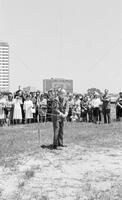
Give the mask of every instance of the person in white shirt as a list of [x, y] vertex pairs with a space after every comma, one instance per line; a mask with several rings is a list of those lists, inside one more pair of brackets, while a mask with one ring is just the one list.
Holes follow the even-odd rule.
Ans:
[[33, 114], [32, 110], [34, 106], [32, 100], [31, 100], [29, 95], [27, 95], [25, 102], [24, 100], [24, 104], [23, 108], [25, 112], [25, 123], [31, 123], [33, 118]]
[[14, 107], [13, 114], [13, 119], [16, 124], [19, 123], [23, 122], [22, 121], [22, 108], [21, 110], [22, 99], [18, 96], [16, 96], [13, 102]]
[[98, 123], [99, 121], [99, 124], [101, 120], [99, 116], [100, 114], [100, 106], [102, 105], [102, 101], [101, 101], [98, 93], [94, 93], [94, 97], [91, 102], [93, 113], [93, 121], [94, 123]]

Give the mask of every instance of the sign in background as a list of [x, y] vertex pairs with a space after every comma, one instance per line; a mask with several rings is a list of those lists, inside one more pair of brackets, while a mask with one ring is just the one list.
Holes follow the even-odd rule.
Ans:
[[73, 80], [59, 79], [47, 79], [43, 80], [43, 92], [46, 92], [51, 89], [55, 89], [62, 88], [66, 90], [67, 92], [71, 92], [72, 94], [73, 90]]

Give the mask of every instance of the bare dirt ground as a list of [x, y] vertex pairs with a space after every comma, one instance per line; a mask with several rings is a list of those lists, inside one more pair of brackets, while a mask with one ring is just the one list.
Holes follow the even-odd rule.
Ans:
[[51, 144], [53, 135], [52, 127], [52, 123], [40, 124], [41, 142], [42, 146], [41, 148], [38, 144], [37, 124], [24, 125], [20, 125], [0, 128], [0, 200], [75, 200], [122, 200], [122, 122], [113, 122], [109, 125], [100, 124], [74, 123], [69, 123], [65, 124], [64, 144], [68, 145], [60, 150], [51, 150], [49, 145]]

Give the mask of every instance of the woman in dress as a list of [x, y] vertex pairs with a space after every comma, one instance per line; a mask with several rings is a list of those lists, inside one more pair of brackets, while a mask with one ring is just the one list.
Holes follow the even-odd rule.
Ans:
[[31, 100], [29, 95], [27, 95], [25, 102], [24, 100], [24, 104], [23, 108], [25, 112], [25, 122], [27, 123], [31, 123], [33, 118], [33, 114], [32, 110], [34, 106], [32, 100]]
[[22, 99], [18, 96], [16, 96], [13, 102], [14, 106], [13, 117], [14, 122], [17, 124], [22, 122], [22, 108], [21, 110]]

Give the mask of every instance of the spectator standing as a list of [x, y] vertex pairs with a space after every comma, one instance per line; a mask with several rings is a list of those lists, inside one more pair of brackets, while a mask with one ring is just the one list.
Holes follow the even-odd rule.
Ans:
[[0, 126], [4, 126], [3, 125], [5, 121], [5, 112], [4, 112], [6, 101], [3, 97], [2, 93], [0, 91]]
[[25, 112], [25, 123], [31, 123], [33, 118], [33, 114], [32, 110], [34, 107], [32, 100], [31, 100], [29, 95], [27, 95], [26, 100], [24, 102], [23, 108]]
[[94, 123], [98, 123], [99, 122], [100, 123], [101, 122], [100, 111], [100, 107], [102, 104], [102, 102], [99, 97], [99, 94], [95, 93], [94, 92], [94, 97], [92, 101], [93, 115], [93, 121]]
[[110, 113], [111, 109], [111, 103], [110, 98], [108, 94], [109, 91], [106, 89], [105, 88], [104, 93], [102, 97], [102, 101], [103, 103], [102, 108], [104, 119], [104, 123], [110, 123], [111, 121]]
[[88, 97], [88, 110], [87, 108], [88, 116], [88, 122], [93, 122], [93, 114], [92, 101], [94, 97], [92, 94]]
[[6, 122], [8, 126], [13, 123], [13, 111], [14, 107], [13, 96], [12, 94], [9, 94], [8, 97], [6, 104]]
[[33, 103], [33, 107], [35, 111], [33, 114], [33, 121], [34, 123], [37, 122], [37, 114], [36, 110], [37, 104], [36, 93], [35, 91], [32, 95], [32, 98], [31, 99]]
[[78, 122], [80, 120], [81, 112], [81, 101], [78, 94], [76, 94], [74, 101], [74, 106], [73, 107], [75, 108], [73, 108], [76, 113], [77, 117], [78, 117]]
[[116, 120], [119, 121], [120, 121], [120, 120], [122, 117], [122, 92], [120, 92], [119, 95], [119, 97], [116, 102]]
[[54, 99], [53, 95], [53, 91], [51, 88], [48, 92], [47, 105], [47, 121], [52, 121], [52, 107], [53, 97]]
[[46, 122], [47, 108], [47, 95], [46, 94], [42, 94], [41, 96], [40, 103], [40, 112], [41, 122]]
[[88, 98], [89, 97], [85, 96], [81, 99], [81, 114], [82, 122], [87, 122], [87, 118], [88, 108]]
[[21, 110], [22, 99], [18, 96], [16, 96], [13, 102], [14, 106], [13, 117], [14, 122], [17, 124], [19, 123], [19, 125], [22, 121], [22, 108]]
[[69, 109], [67, 119], [67, 121], [71, 122], [72, 121], [73, 109], [74, 103], [73, 94], [70, 93], [68, 99], [69, 105]]

